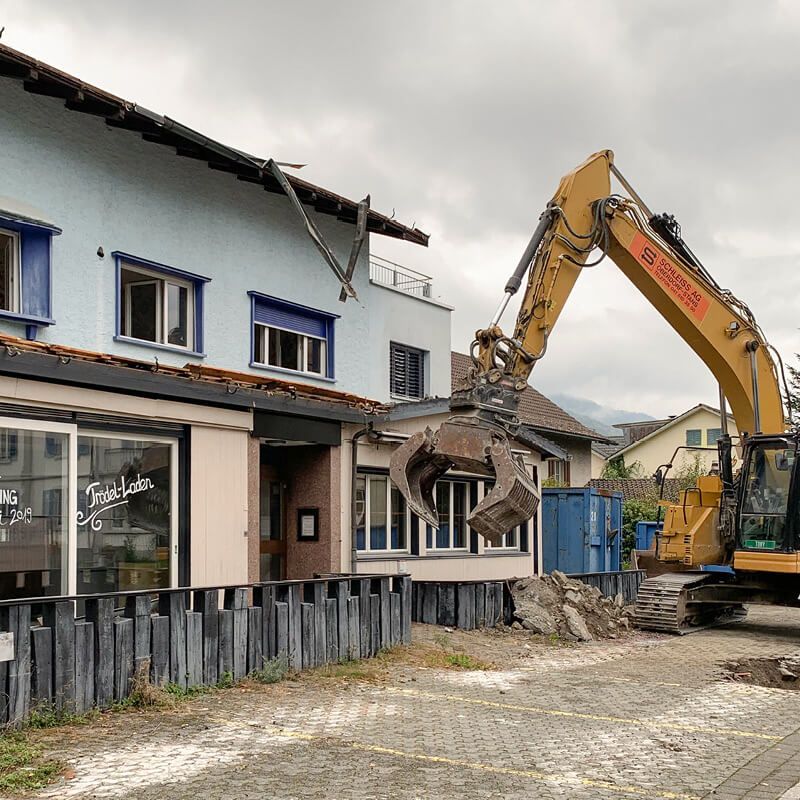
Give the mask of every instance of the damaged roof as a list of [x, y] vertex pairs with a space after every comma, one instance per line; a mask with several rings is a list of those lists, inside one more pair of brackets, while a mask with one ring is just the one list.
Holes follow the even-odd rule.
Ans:
[[[108, 126], [138, 133], [147, 141], [174, 148], [177, 155], [207, 162], [210, 168], [232, 174], [239, 180], [259, 185], [269, 192], [286, 194], [268, 167], [270, 159], [253, 156], [221, 143], [170, 118], [153, 112], [133, 102], [120, 98], [7, 46], [0, 44], [0, 77], [18, 80], [24, 90], [30, 93], [63, 99], [68, 110], [102, 117]], [[353, 225], [357, 224], [358, 202], [352, 200], [292, 175], [286, 175], [287, 179], [301, 202], [320, 213], [335, 216], [338, 220]], [[429, 236], [413, 226], [409, 227], [383, 214], [370, 210], [367, 217], [367, 231], [427, 246]]]
[[133, 394], [247, 410], [260, 408], [345, 421], [359, 421], [368, 416], [384, 414], [389, 410], [386, 405], [362, 396], [307, 384], [204, 365], [189, 364], [179, 367], [147, 361], [38, 341], [33, 341], [0, 333], [0, 373], [22, 379], [43, 380], [104, 390], [124, 391]]
[[[602, 442], [607, 441], [605, 437], [588, 428], [538, 391], [529, 385], [521, 393], [518, 415], [521, 423], [541, 431], [564, 434]], [[466, 379], [468, 370], [472, 363], [470, 355], [451, 352], [451, 391], [458, 389]]]

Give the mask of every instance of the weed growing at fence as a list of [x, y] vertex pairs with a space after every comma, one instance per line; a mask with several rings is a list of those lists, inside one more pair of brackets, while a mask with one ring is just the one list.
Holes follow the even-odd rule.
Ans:
[[255, 682], [263, 684], [271, 684], [276, 683], [282, 680], [286, 677], [288, 670], [288, 666], [285, 660], [279, 658], [269, 659], [263, 658], [263, 667], [259, 670], [255, 670], [248, 675], [249, 679]]
[[229, 671], [224, 671], [226, 672], [221, 673], [218, 680], [217, 687], [223, 689], [227, 689], [233, 687], [234, 683], [233, 673]]
[[59, 761], [42, 757], [41, 748], [33, 744], [25, 733], [7, 732], [0, 736], [0, 791], [15, 792], [28, 792], [42, 788], [52, 782], [64, 770], [64, 765]]
[[93, 709], [83, 714], [78, 714], [63, 710], [57, 710], [52, 704], [41, 704], [31, 710], [26, 726], [35, 729], [44, 729], [69, 725], [86, 725], [98, 717], [99, 711]]

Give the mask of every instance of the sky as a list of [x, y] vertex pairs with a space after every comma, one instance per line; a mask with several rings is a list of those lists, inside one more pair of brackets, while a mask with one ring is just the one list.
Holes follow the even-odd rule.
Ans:
[[[487, 325], [540, 213], [563, 175], [595, 151], [612, 148], [618, 166], [652, 210], [676, 214], [685, 239], [718, 281], [750, 305], [770, 340], [792, 364], [799, 349], [800, 235], [796, 149], [800, 133], [800, 4], [791, 0], [608, 0], [596, 2], [521, 0], [336, 0], [191, 2], [140, 0], [0, 0], [1, 42], [257, 156], [306, 164], [301, 177], [357, 199], [370, 192], [373, 207], [431, 234], [429, 249], [373, 235], [371, 251], [433, 276], [434, 295], [454, 307], [452, 348], [466, 353], [476, 328]], [[544, 393], [564, 393], [658, 417], [680, 413], [698, 402], [716, 402], [716, 384], [702, 363], [607, 259], [599, 268], [584, 271], [550, 339], [547, 356], [535, 368], [530, 382]], [[503, 320], [510, 332], [516, 306]]]

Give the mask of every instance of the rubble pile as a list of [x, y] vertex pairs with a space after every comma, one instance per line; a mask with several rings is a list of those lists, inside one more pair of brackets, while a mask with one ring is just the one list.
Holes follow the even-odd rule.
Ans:
[[626, 607], [621, 593], [613, 598], [603, 596], [599, 589], [568, 577], [560, 571], [553, 571], [549, 576], [518, 579], [511, 586], [515, 607], [513, 627], [548, 636], [555, 635], [571, 641], [590, 641], [594, 639], [615, 638], [629, 630], [633, 623], [633, 606]]

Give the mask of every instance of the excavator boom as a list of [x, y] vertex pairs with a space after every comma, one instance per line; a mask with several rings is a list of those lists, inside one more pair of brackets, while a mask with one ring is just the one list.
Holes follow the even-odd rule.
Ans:
[[[768, 344], [748, 307], [716, 283], [681, 238], [680, 230], [673, 217], [652, 214], [615, 166], [611, 150], [597, 152], [563, 178], [541, 216], [530, 243], [505, 288], [505, 295], [488, 327], [477, 331], [471, 350], [473, 365], [465, 385], [453, 393], [450, 407], [456, 415], [434, 432], [428, 430], [412, 437], [392, 455], [390, 473], [414, 512], [433, 526], [439, 525], [434, 500], [435, 481], [450, 468], [495, 477], [494, 488], [468, 519], [473, 529], [493, 541], [532, 516], [538, 503], [538, 490], [519, 459], [512, 454], [510, 441], [523, 435], [516, 412], [519, 398], [537, 361], [544, 356], [549, 338], [582, 269], [608, 256], [713, 372], [742, 433], [781, 433], [785, 428], [784, 411], [776, 367]], [[525, 281], [524, 294], [512, 336], [506, 336], [498, 325], [509, 300]], [[630, 197], [611, 194], [611, 175], [620, 181]]]

